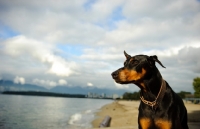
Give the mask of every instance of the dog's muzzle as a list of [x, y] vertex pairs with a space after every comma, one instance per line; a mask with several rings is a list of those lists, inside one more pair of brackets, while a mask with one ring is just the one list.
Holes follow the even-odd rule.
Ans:
[[111, 74], [111, 75], [113, 79], [118, 79], [119, 74], [119, 70], [115, 71]]

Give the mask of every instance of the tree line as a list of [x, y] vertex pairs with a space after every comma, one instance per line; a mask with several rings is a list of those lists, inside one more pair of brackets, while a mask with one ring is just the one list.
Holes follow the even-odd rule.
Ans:
[[195, 92], [194, 93], [194, 97], [196, 98], [200, 98], [200, 77], [197, 77], [193, 79], [193, 87]]
[[[123, 95], [123, 99], [126, 100], [140, 100], [140, 91], [136, 92], [125, 92]], [[191, 94], [191, 92], [181, 91], [177, 93], [182, 99], [186, 98], [186, 95]]]

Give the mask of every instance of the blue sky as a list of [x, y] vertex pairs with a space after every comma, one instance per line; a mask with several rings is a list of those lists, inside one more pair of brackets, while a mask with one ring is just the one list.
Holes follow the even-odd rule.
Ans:
[[15, 31], [11, 28], [9, 26], [3, 25], [1, 22], [0, 28], [1, 32], [0, 30], [0, 37], [4, 39], [5, 39], [19, 35], [19, 33]]
[[63, 0], [53, 1], [46, 0], [40, 1], [27, 1], [23, 0], [7, 1], [0, 0], [1, 9], [0, 10], [0, 56], [1, 60], [0, 69], [0, 79], [14, 80], [18, 83], [27, 83], [34, 84], [50, 88], [60, 85], [71, 86], [80, 86], [85, 87], [90, 86], [94, 87], [116, 89], [114, 88], [130, 89], [131, 92], [140, 90], [134, 85], [119, 85], [114, 82], [110, 75], [110, 73], [122, 66], [125, 59], [123, 53], [124, 49], [131, 55], [141, 54], [152, 55], [157, 55], [160, 60], [167, 68], [165, 69], [157, 65], [165, 80], [167, 80], [173, 89], [177, 92], [183, 90], [193, 92], [192, 81], [194, 77], [200, 76], [200, 58], [199, 54], [200, 46], [200, 3], [196, 0], [177, 0], [163, 1], [155, 0], [151, 1], [145, 0], [138, 1], [132, 0], [97, 0], [67, 1]]

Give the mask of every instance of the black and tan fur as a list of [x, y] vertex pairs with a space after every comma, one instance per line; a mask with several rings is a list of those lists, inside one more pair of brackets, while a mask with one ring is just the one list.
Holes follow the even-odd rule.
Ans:
[[[158, 60], [157, 56], [137, 55], [132, 57], [125, 52], [124, 52], [126, 59], [124, 63], [124, 66], [113, 72], [112, 75], [113, 79], [118, 83], [123, 84], [129, 84], [131, 83], [136, 85], [141, 89], [141, 93], [140, 93], [144, 98], [146, 100], [151, 102], [154, 101], [158, 94], [160, 90], [163, 78], [162, 77], [160, 73], [155, 64], [155, 62], [159, 63], [162, 67], [164, 67], [160, 61]], [[156, 108], [153, 108], [142, 101], [141, 101], [139, 106], [138, 123], [139, 129], [188, 129], [187, 120], [187, 111], [182, 100], [172, 89], [166, 81], [165, 80], [166, 87], [163, 97], [160, 103], [158, 103]]]

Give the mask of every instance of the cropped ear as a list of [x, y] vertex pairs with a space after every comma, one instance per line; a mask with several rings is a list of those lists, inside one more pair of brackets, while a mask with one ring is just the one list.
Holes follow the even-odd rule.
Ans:
[[152, 55], [154, 56], [150, 56], [148, 59], [148, 62], [150, 66], [156, 65], [155, 64], [155, 62], [159, 63], [163, 68], [167, 68], [164, 66], [163, 65], [158, 59], [156, 55]]
[[132, 57], [126, 53], [124, 49], [124, 54], [127, 60], [128, 59]]

